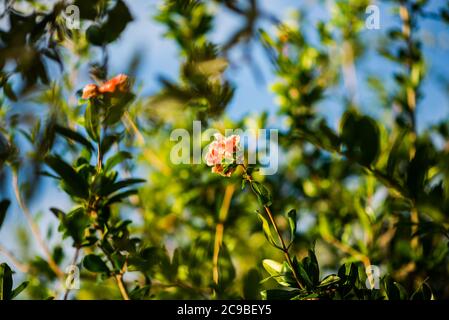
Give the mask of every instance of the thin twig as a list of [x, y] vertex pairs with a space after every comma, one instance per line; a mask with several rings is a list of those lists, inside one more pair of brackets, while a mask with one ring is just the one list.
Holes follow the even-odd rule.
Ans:
[[40, 230], [38, 226], [35, 222], [28, 208], [25, 204], [22, 198], [19, 187], [18, 178], [18, 172], [14, 169], [12, 178], [13, 182], [13, 187], [14, 191], [18, 204], [22, 211], [30, 227], [32, 233], [38, 244], [44, 252], [45, 256], [47, 257], [47, 261], [52, 271], [56, 274], [58, 278], [62, 279], [65, 275], [54, 260], [51, 253], [42, 236]]
[[[80, 249], [78, 246], [75, 250], [75, 253], [71, 263], [71, 266], [75, 266], [77, 262], [80, 251]], [[66, 290], [64, 294], [63, 300], [67, 300], [71, 289], [69, 285], [68, 287], [66, 284]]]
[[27, 265], [21, 262], [15, 257], [13, 253], [1, 245], [0, 246], [0, 253], [2, 254], [14, 264], [18, 270], [24, 273], [28, 273], [30, 269], [31, 268]]
[[233, 184], [227, 186], [225, 192], [224, 198], [220, 209], [219, 216], [219, 220], [216, 226], [213, 259], [213, 279], [214, 283], [218, 285], [219, 277], [219, 255], [220, 249], [222, 245], [224, 229], [224, 223], [226, 220], [230, 205], [233, 194], [235, 190], [235, 185]]
[[[299, 278], [297, 274], [296, 270], [289, 252], [289, 247], [287, 247], [280, 231], [269, 207], [265, 205], [264, 204], [264, 208], [276, 232], [282, 247], [278, 249], [282, 250], [289, 265], [293, 273], [293, 275], [297, 284], [300, 289], [304, 289], [304, 287]], [[242, 164], [241, 166], [243, 169], [245, 173], [245, 179], [251, 184], [252, 184], [254, 180], [250, 174], [248, 174], [246, 166]]]
[[280, 242], [282, 246], [282, 251], [283, 251], [289, 265], [292, 270], [295, 280], [300, 289], [304, 289], [304, 287], [300, 281], [295, 268], [293, 262], [289, 253], [289, 249], [287, 247], [273, 216], [271, 211], [268, 206], [264, 206], [264, 208], [276, 232], [278, 236]]

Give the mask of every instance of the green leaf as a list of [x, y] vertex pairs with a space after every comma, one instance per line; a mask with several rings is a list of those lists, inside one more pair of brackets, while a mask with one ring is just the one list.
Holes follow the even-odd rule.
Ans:
[[89, 42], [94, 45], [101, 46], [112, 42], [116, 40], [124, 30], [129, 22], [133, 20], [128, 8], [122, 0], [118, 0], [113, 8], [108, 11], [107, 18], [103, 24], [99, 25], [94, 25], [88, 28], [86, 32], [86, 36]]
[[83, 266], [89, 271], [97, 273], [106, 273], [110, 272], [105, 262], [97, 255], [93, 254], [88, 254], [90, 255], [85, 256], [83, 260]]
[[260, 273], [255, 269], [252, 269], [248, 271], [243, 278], [243, 295], [244, 299], [246, 299], [255, 300], [260, 299], [260, 292], [259, 292], [261, 277]]
[[407, 179], [406, 183], [410, 193], [413, 197], [418, 197], [423, 190], [425, 183], [427, 172], [432, 164], [432, 156], [434, 153], [433, 147], [425, 143], [419, 142], [417, 146], [415, 154], [413, 158], [408, 165], [407, 172]]
[[329, 286], [337, 284], [341, 279], [341, 278], [336, 275], [332, 274], [333, 275], [329, 275], [322, 280], [318, 286], [320, 288], [325, 288]]
[[71, 140], [73, 140], [83, 145], [90, 151], [94, 151], [94, 147], [93, 146], [84, 136], [77, 132], [72, 130], [73, 129], [63, 127], [58, 125], [56, 125], [55, 129], [57, 133]]
[[308, 251], [308, 257], [304, 258], [302, 262], [303, 265], [313, 285], [317, 285], [319, 282], [319, 265], [314, 251], [310, 249]]
[[313, 288], [313, 282], [311, 278], [305, 269], [302, 263], [298, 262], [296, 259], [296, 257], [294, 257], [293, 262], [294, 267], [295, 267], [300, 281], [308, 288]]
[[250, 184], [252, 189], [256, 195], [260, 204], [263, 206], [269, 206], [272, 204], [272, 200], [271, 195], [268, 189], [261, 183], [256, 181], [252, 181]]
[[132, 154], [128, 152], [124, 151], [120, 151], [113, 156], [108, 159], [105, 165], [105, 171], [109, 171], [110, 170], [125, 160], [130, 159], [132, 159]]
[[85, 199], [87, 199], [89, 195], [89, 191], [87, 183], [81, 175], [76, 172], [73, 168], [58, 156], [47, 156], [45, 161], [47, 165], [59, 175], [63, 181], [63, 187], [70, 195]]
[[109, 134], [104, 136], [101, 142], [101, 150], [102, 154], [106, 154], [109, 151], [113, 144], [121, 140], [122, 138], [122, 134]]
[[13, 101], [17, 101], [17, 97], [13, 89], [12, 88], [11, 84], [7, 82], [5, 82], [3, 86], [4, 93], [9, 99]]
[[262, 263], [265, 270], [272, 276], [279, 275], [282, 271], [282, 264], [276, 261], [269, 259], [264, 259]]
[[277, 244], [272, 234], [270, 226], [268, 222], [262, 214], [258, 213], [258, 216], [262, 223], [263, 231], [266, 238], [269, 242], [271, 244], [275, 247], [278, 248], [280, 248]]
[[353, 111], [348, 111], [342, 116], [341, 131], [341, 138], [345, 148], [344, 153], [348, 155], [352, 159], [366, 166], [370, 166], [377, 158], [380, 152], [380, 133], [376, 121], [367, 116], [363, 116], [359, 115]]
[[290, 234], [291, 244], [294, 240], [296, 235], [297, 221], [297, 216], [296, 211], [294, 208], [287, 213], [287, 217], [290, 229]]
[[96, 113], [93, 109], [96, 107], [91, 101], [89, 101], [85, 112], [85, 127], [87, 132], [92, 139], [97, 142], [100, 141], [100, 122], [98, 109]]
[[133, 190], [128, 190], [117, 194], [113, 196], [109, 199], [105, 205], [108, 206], [114, 203], [120, 202], [124, 199], [136, 194], [138, 194], [138, 190], [132, 189]]
[[6, 215], [7, 210], [11, 202], [7, 199], [3, 199], [5, 200], [0, 201], [0, 230], [1, 228], [3, 223]]
[[0, 264], [0, 300], [10, 300], [12, 297], [12, 288], [13, 282], [12, 275], [12, 271], [9, 266], [5, 263]]
[[389, 300], [403, 300], [407, 299], [407, 294], [404, 288], [398, 283], [394, 281], [391, 277], [387, 277], [384, 281], [385, 287], [385, 291]]
[[130, 178], [128, 179], [122, 180], [114, 183], [108, 186], [104, 186], [99, 192], [99, 195], [106, 196], [111, 194], [121, 189], [123, 189], [139, 183], [143, 183], [147, 181], [143, 179], [134, 178]]
[[434, 296], [430, 287], [425, 283], [424, 283], [417, 289], [419, 290], [415, 291], [411, 297], [411, 300], [434, 300]]
[[89, 219], [85, 212], [85, 208], [76, 208], [70, 212], [66, 215], [61, 210], [54, 208], [49, 209], [57, 216], [61, 223], [59, 231], [63, 232], [64, 237], [70, 237], [74, 241], [74, 246], [78, 247], [82, 245], [84, 238], [85, 230], [89, 225]]
[[283, 266], [285, 265], [270, 259], [264, 259], [262, 263], [262, 264], [264, 268], [270, 275], [272, 279], [276, 280], [279, 284], [283, 286], [290, 287], [291, 285], [294, 281], [291, 276], [291, 271]]
[[11, 299], [14, 299], [16, 297], [28, 286], [29, 282], [27, 281], [26, 281], [22, 283], [12, 291], [11, 295]]

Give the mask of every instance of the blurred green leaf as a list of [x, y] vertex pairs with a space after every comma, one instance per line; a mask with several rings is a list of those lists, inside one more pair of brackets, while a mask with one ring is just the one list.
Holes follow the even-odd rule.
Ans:
[[88, 270], [92, 272], [99, 273], [108, 273], [109, 269], [104, 261], [97, 255], [93, 254], [89, 254], [84, 257], [83, 262], [83, 266]]

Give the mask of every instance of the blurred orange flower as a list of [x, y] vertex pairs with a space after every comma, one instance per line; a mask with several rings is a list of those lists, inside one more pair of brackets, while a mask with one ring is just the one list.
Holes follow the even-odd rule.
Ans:
[[121, 92], [125, 92], [128, 91], [129, 87], [129, 79], [127, 75], [123, 74], [120, 74], [115, 77], [111, 79], [106, 82], [101, 86], [100, 85], [99, 92], [102, 93], [113, 93], [117, 91]]
[[99, 87], [95, 84], [89, 84], [84, 87], [82, 97], [83, 99], [87, 99], [94, 98], [101, 94], [108, 93], [123, 92], [127, 92], [129, 89], [129, 77], [124, 74], [120, 74], [107, 81]]
[[99, 94], [99, 90], [97, 85], [95, 84], [88, 84], [83, 88], [82, 99], [88, 99], [94, 97], [95, 97]]

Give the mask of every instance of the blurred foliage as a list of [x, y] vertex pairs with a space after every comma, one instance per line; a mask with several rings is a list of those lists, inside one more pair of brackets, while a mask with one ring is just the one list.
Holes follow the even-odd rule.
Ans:
[[[0, 244], [0, 254], [26, 282], [13, 289], [13, 270], [4, 262], [0, 268], [0, 299], [24, 298], [39, 299], [441, 299], [449, 299], [449, 219], [449, 130], [447, 119], [418, 131], [417, 109], [423, 108], [423, 80], [436, 81], [428, 72], [424, 44], [420, 38], [420, 23], [429, 18], [446, 25], [449, 20], [449, 6], [438, 1], [414, 0], [386, 1], [394, 25], [377, 31], [380, 37], [374, 42], [364, 38], [365, 9], [371, 1], [332, 1], [327, 17], [313, 21], [302, 6], [284, 21], [264, 11], [257, 0], [162, 0], [152, 18], [164, 27], [164, 37], [177, 44], [180, 68], [177, 80], [160, 77], [161, 89], [150, 96], [139, 93], [140, 83], [132, 83], [126, 92], [108, 92], [87, 100], [80, 98], [82, 86], [78, 74], [88, 67], [91, 78], [101, 86], [109, 77], [109, 45], [117, 42], [134, 19], [127, 0], [74, 0], [80, 9], [81, 29], [67, 29], [62, 13], [69, 3], [2, 0], [0, 40], [0, 228], [11, 210], [26, 217], [10, 241]], [[193, 134], [192, 120], [223, 132], [227, 128], [279, 128], [280, 166], [276, 175], [264, 176], [254, 168], [239, 168], [229, 179], [214, 174], [204, 165], [174, 164], [169, 160], [174, 144], [170, 137], [171, 130], [182, 128]], [[252, 67], [252, 47], [263, 48], [277, 80], [270, 86], [278, 105], [276, 126], [265, 113], [248, 115], [233, 121], [225, 113], [236, 91], [227, 66]], [[355, 71], [374, 45], [376, 57], [394, 64], [389, 74], [373, 75]], [[70, 208], [49, 207], [45, 212], [31, 212], [28, 204], [42, 197], [43, 190], [71, 203]], [[216, 18], [224, 10], [241, 21], [235, 30], [220, 30], [228, 36], [223, 43], [213, 43], [211, 33], [220, 28]], [[339, 105], [343, 111], [337, 126], [331, 124], [320, 106], [327, 100]], [[80, 269], [80, 289], [66, 290], [67, 268], [74, 264]], [[378, 111], [367, 114], [368, 101], [360, 99], [362, 84], [371, 88]], [[367, 270], [373, 265], [380, 269], [380, 279], [375, 287]], [[240, 49], [249, 60], [235, 61], [229, 52]], [[137, 62], [131, 62], [128, 73], [139, 67]], [[7, 249], [13, 243], [18, 250]]]

